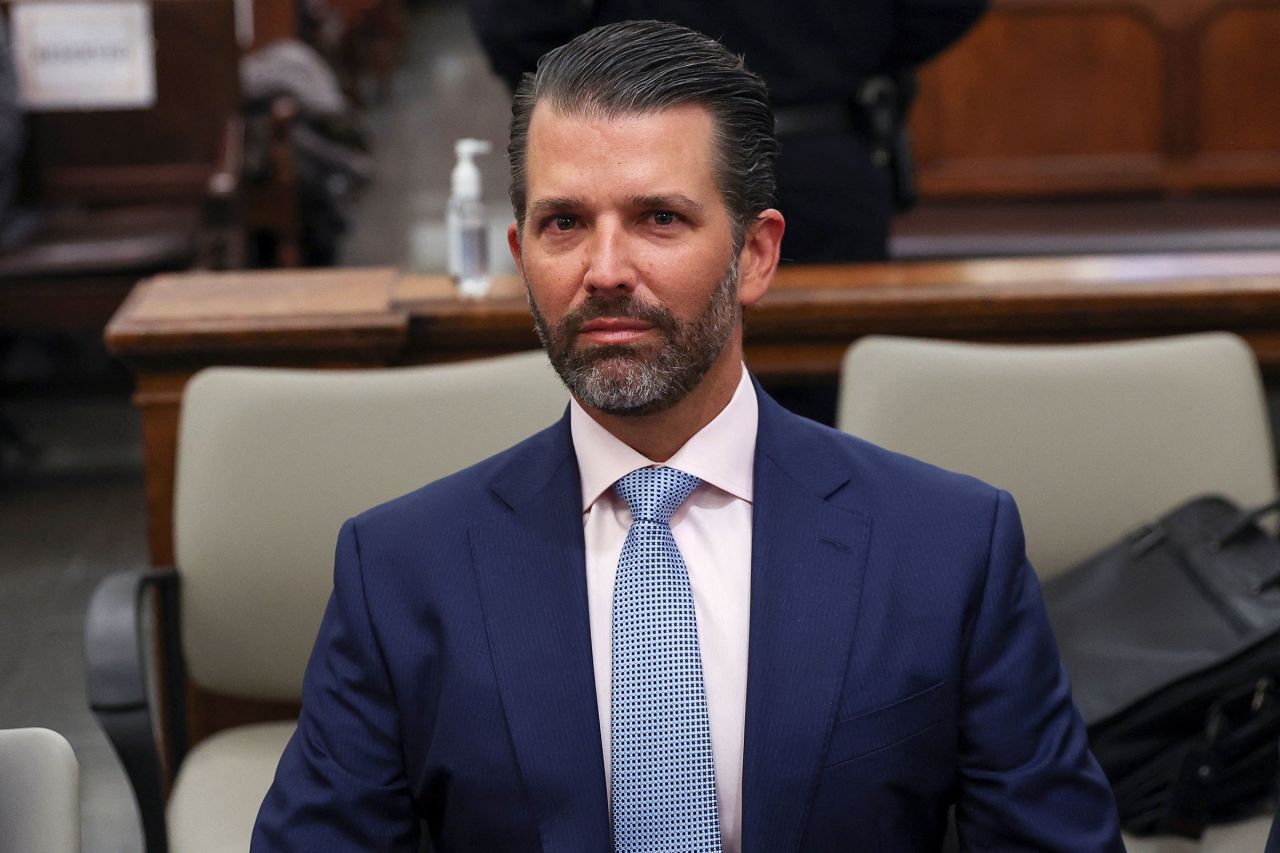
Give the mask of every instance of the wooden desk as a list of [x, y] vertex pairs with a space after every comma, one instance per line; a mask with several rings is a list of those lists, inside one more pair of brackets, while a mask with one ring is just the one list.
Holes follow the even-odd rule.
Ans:
[[[1220, 329], [1235, 331], [1251, 343], [1268, 377], [1280, 381], [1280, 252], [1099, 257], [787, 268], [780, 273], [769, 295], [747, 318], [747, 363], [766, 382], [832, 382], [847, 345], [870, 332], [990, 341], [1053, 342], [1092, 341]], [[334, 367], [399, 365], [484, 356], [538, 346], [522, 292], [516, 280], [497, 281], [492, 298], [461, 301], [444, 278], [399, 276], [393, 269], [169, 274], [139, 284], [105, 332], [109, 348], [135, 371], [146, 453], [150, 556], [156, 565], [173, 562], [171, 523], [174, 455], [181, 391], [192, 372], [216, 364]]]

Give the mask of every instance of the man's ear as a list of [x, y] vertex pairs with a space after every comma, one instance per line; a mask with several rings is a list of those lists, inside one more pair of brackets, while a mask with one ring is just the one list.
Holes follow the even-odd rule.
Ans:
[[743, 248], [739, 256], [739, 303], [744, 306], [752, 306], [763, 297], [771, 284], [779, 262], [781, 242], [785, 229], [785, 219], [778, 210], [770, 208], [763, 211], [747, 226]]
[[507, 240], [509, 248], [517, 268], [523, 279], [523, 266], [519, 227], [518, 223], [513, 221], [508, 227], [507, 232]]

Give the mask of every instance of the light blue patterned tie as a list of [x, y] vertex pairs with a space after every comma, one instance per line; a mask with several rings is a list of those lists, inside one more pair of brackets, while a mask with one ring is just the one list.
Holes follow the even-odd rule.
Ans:
[[635, 470], [614, 484], [617, 492], [628, 505], [633, 519], [622, 550], [614, 584], [612, 626], [611, 757], [615, 853], [714, 853], [721, 851], [712, 746], [694, 606], [687, 570], [668, 525], [672, 515], [701, 481], [676, 469], [647, 467]]

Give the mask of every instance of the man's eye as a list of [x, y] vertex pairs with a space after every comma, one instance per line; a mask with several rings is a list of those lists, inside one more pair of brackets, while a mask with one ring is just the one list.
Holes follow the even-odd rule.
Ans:
[[657, 225], [664, 226], [675, 224], [677, 220], [676, 214], [668, 211], [658, 211], [653, 214], [653, 220]]
[[576, 218], [566, 215], [560, 215], [553, 218], [553, 224], [557, 231], [568, 231], [573, 229], [576, 224]]

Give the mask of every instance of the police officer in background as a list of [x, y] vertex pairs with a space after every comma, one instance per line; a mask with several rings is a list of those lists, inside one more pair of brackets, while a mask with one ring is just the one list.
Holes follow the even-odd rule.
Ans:
[[747, 60], [769, 85], [782, 150], [777, 164], [778, 206], [787, 212], [787, 234], [782, 260], [797, 262], [873, 261], [886, 259], [890, 216], [895, 208], [908, 207], [914, 198], [913, 175], [905, 124], [916, 68], [959, 38], [984, 12], [988, 0], [720, 0], [467, 0], [472, 22], [495, 71], [512, 89], [544, 52], [597, 25], [628, 19], [656, 19], [676, 22], [714, 37]]

